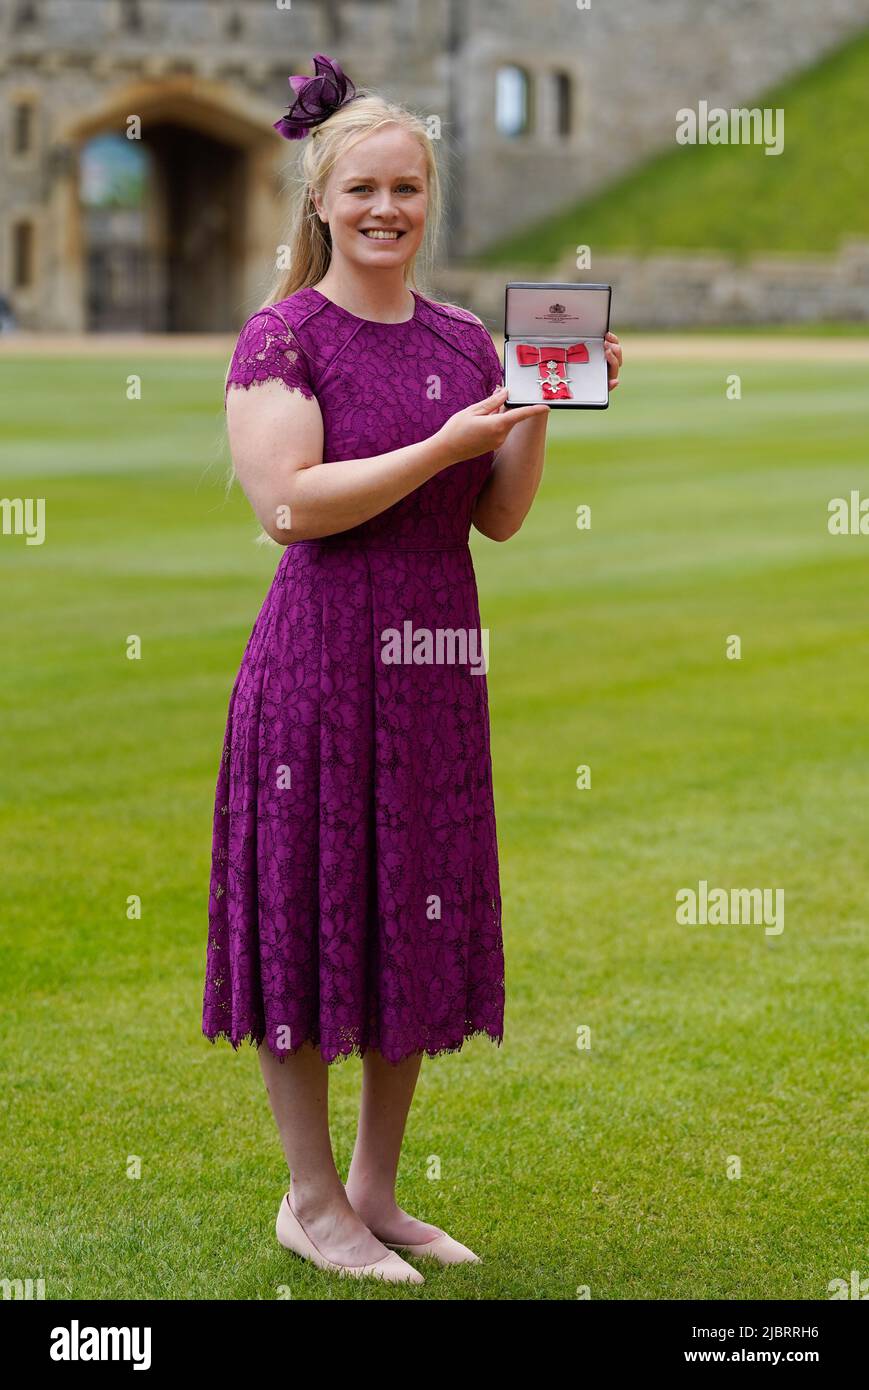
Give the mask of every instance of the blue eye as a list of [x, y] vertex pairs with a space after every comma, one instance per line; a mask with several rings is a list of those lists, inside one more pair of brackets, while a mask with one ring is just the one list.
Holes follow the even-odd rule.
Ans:
[[[359, 184], [348, 190], [351, 194], [360, 191], [370, 191], [372, 185], [364, 184]], [[398, 185], [399, 191], [407, 191], [411, 193], [415, 193], [419, 191], [415, 185], [408, 184]]]

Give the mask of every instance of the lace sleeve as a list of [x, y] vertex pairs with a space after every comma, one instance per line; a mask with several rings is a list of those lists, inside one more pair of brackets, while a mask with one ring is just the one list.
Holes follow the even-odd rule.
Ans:
[[314, 396], [309, 365], [303, 348], [282, 315], [271, 307], [252, 315], [241, 330], [230, 365], [226, 385], [226, 393], [231, 386], [246, 388], [270, 380], [280, 381], [290, 390], [296, 389], [311, 400]]

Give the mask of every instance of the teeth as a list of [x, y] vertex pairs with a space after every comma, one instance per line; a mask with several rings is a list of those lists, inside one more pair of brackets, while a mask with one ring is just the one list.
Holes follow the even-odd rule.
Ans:
[[399, 235], [398, 231], [372, 230], [366, 230], [363, 234], [370, 239], [391, 240], [397, 240]]

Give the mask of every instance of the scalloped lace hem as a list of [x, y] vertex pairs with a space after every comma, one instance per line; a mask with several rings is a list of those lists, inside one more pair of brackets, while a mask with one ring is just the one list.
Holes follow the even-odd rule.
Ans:
[[[376, 1044], [350, 1040], [333, 1051], [329, 1046], [324, 1050], [319, 1038], [307, 1037], [294, 1047], [276, 1052], [268, 1043], [265, 1034], [250, 1030], [234, 1038], [229, 1030], [223, 1029], [210, 1033], [202, 1029], [203, 1036], [214, 1045], [219, 1040], [227, 1040], [235, 1052], [246, 1043], [258, 1049], [264, 1040], [271, 1055], [281, 1062], [299, 1052], [301, 1048], [309, 1044], [319, 1047], [321, 1057], [328, 1065], [346, 1060], [354, 1056], [361, 1058], [369, 1051], [380, 1051]], [[487, 1037], [499, 1048], [503, 1043], [503, 1033], [492, 1027], [466, 1025], [466, 1029], [460, 1041], [450, 1044], [430, 1044], [407, 1049], [398, 1056], [385, 1058], [394, 1066], [412, 1056], [423, 1056], [433, 1057], [460, 1052], [469, 1039], [479, 1036]]]
[[249, 390], [250, 388], [275, 383], [281, 385], [287, 392], [296, 392], [302, 395], [307, 399], [314, 399], [314, 393], [312, 389], [300, 383], [288, 383], [280, 377], [271, 376], [263, 378], [254, 378], [250, 380], [229, 380], [226, 385], [225, 392], [225, 398], [231, 389], [238, 389]]

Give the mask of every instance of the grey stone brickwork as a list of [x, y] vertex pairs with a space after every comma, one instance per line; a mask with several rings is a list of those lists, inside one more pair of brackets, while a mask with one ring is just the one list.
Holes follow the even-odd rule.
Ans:
[[836, 255], [803, 256], [784, 254], [756, 256], [740, 261], [724, 255], [679, 253], [644, 256], [595, 257], [593, 273], [580, 273], [568, 262], [541, 273], [539, 267], [517, 267], [516, 273], [455, 267], [440, 271], [435, 288], [439, 298], [463, 304], [478, 314], [494, 334], [503, 332], [505, 282], [509, 279], [548, 279], [565, 282], [595, 281], [613, 285], [613, 327], [617, 332], [621, 324], [638, 330], [722, 325], [869, 321], [869, 241], [847, 241]]
[[[79, 146], [91, 134], [118, 128], [128, 99], [146, 99], [146, 113], [183, 124], [192, 111], [197, 129], [225, 142], [235, 184], [224, 200], [248, 212], [238, 283], [214, 313], [236, 319], [256, 296], [260, 267], [273, 255], [279, 173], [295, 153], [269, 129], [286, 106], [288, 72], [310, 70], [311, 54], [321, 50], [338, 58], [358, 84], [375, 87], [442, 121], [439, 161], [446, 185], [449, 223], [442, 253], [454, 260], [589, 194], [674, 141], [675, 111], [703, 100], [728, 107], [753, 100], [773, 83], [814, 63], [824, 53], [869, 24], [869, 0], [592, 0], [582, 9], [575, 0], [286, 0], [1, 0], [0, 5], [0, 286], [26, 327], [77, 329], [84, 326], [81, 224], [75, 213], [75, 171]], [[496, 125], [496, 73], [511, 64], [527, 73], [531, 121], [527, 133], [507, 136]], [[16, 224], [31, 223], [37, 281], [23, 287], [14, 285]], [[33, 104], [33, 143], [26, 155], [14, 154], [14, 111], [24, 102]], [[570, 94], [565, 130], [557, 130], [556, 81]]]

